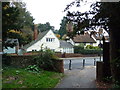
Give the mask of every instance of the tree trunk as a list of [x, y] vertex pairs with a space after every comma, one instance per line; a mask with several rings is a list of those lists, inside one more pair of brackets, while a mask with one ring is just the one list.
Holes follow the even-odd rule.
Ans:
[[113, 78], [113, 82], [116, 83], [116, 81], [118, 81], [120, 85], [120, 39], [119, 41], [120, 37], [119, 39], [120, 35], [120, 32], [118, 28], [117, 29], [113, 28], [111, 28], [110, 33], [110, 55], [111, 69], [112, 74]]

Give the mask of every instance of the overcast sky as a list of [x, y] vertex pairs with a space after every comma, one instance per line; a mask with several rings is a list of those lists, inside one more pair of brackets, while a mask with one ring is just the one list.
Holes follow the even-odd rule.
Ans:
[[[56, 28], [54, 29], [59, 29], [60, 27], [61, 20], [66, 14], [67, 13], [63, 12], [66, 7], [66, 5], [67, 5], [73, 1], [75, 0], [21, 0], [26, 3], [27, 10], [31, 13], [35, 20], [34, 21], [35, 24], [41, 23], [43, 24], [47, 22], [50, 22], [51, 26], [53, 26]], [[88, 5], [82, 5], [84, 6], [78, 9], [83, 12], [84, 11], [89, 10], [89, 5], [91, 4], [86, 4]], [[71, 7], [71, 10], [75, 10], [74, 6], [72, 9]], [[91, 1], [96, 1], [94, 0], [88, 0]]]

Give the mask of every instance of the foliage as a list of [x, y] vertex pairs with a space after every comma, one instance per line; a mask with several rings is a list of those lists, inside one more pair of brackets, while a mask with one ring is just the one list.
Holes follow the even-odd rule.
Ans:
[[[29, 30], [29, 31], [32, 30], [34, 22], [33, 24], [33, 20], [34, 20], [30, 13], [26, 10], [25, 3], [21, 2], [2, 2], [2, 22], [3, 20], [2, 24], [3, 30], [2, 29], [3, 39], [3, 46], [5, 46], [5, 45], [4, 41], [8, 38], [15, 38], [15, 39], [19, 37], [20, 43], [20, 44], [24, 44], [26, 42], [29, 42], [30, 39], [30, 35], [31, 36], [33, 35], [28, 33], [22, 32], [27, 35], [25, 35], [26, 39], [22, 40], [20, 38], [22, 38], [22, 37], [19, 32], [18, 34], [17, 31], [21, 31], [25, 29], [26, 31]], [[15, 33], [14, 34], [13, 36], [13, 32], [8, 32], [11, 30], [15, 30], [17, 32]], [[10, 34], [12, 33], [12, 35]], [[23, 40], [24, 42], [22, 42]]]
[[85, 47], [81, 44], [77, 46], [74, 46], [74, 52], [77, 53], [80, 51], [78, 50], [83, 50], [84, 48]]
[[58, 34], [56, 34], [56, 36], [59, 40], [61, 36]]
[[[2, 27], [3, 31], [2, 29], [3, 37], [3, 41], [7, 38], [7, 34], [8, 30], [15, 29], [17, 29], [22, 28], [16, 25], [18, 19], [17, 18], [19, 15], [19, 11], [17, 7], [10, 6], [10, 3], [8, 2], [2, 2], [2, 25], [3, 29]], [[11, 24], [12, 22], [12, 26]]]
[[73, 51], [76, 53], [85, 54], [99, 54], [97, 55], [102, 54], [102, 50], [96, 50], [84, 49], [82, 50], [78, 49], [80, 50], [77, 49]]
[[98, 47], [93, 47], [95, 46], [88, 45], [87, 48], [86, 47], [85, 49], [83, 44], [81, 44], [77, 46], [74, 46], [74, 53], [89, 54], [102, 54], [102, 50], [98, 49]]
[[2, 86], [3, 90], [5, 88], [54, 88], [59, 81], [60, 79], [63, 75], [60, 73], [45, 71], [43, 70], [39, 73], [35, 73], [29, 72], [24, 69], [12, 68], [8, 67], [10, 68], [3, 69], [2, 74], [3, 75], [2, 78]]
[[[83, 1], [87, 2], [87, 0], [76, 0], [74, 1], [68, 5], [67, 6], [65, 9], [65, 11], [68, 11], [67, 16], [67, 18], [68, 20], [73, 22], [76, 26], [76, 32], [81, 30], [90, 29], [90, 28], [95, 29], [98, 27], [104, 28], [106, 30], [110, 31], [110, 58], [114, 63], [115, 58], [118, 58], [120, 54], [120, 52], [118, 51], [120, 48], [120, 43], [118, 38], [119, 38], [120, 33], [119, 29], [120, 31], [120, 24], [119, 26], [120, 20], [120, 2], [97, 2], [92, 5], [91, 4], [91, 8], [90, 11], [86, 12], [79, 12], [81, 11], [73, 12], [75, 11], [71, 12], [67, 10], [71, 9], [69, 8], [76, 5], [76, 7], [80, 7], [81, 5], [81, 1]], [[113, 63], [111, 63], [111, 65], [112, 75], [115, 80], [113, 81], [119, 81], [120, 83], [120, 76], [119, 78], [120, 72], [119, 74], [120, 70], [120, 69], [117, 69], [117, 66]], [[120, 62], [117, 63], [120, 65]]]
[[40, 54], [33, 59], [36, 60], [38, 66], [43, 68], [47, 70], [51, 70], [54, 69], [55, 71], [54, 60], [58, 59], [57, 58], [54, 54], [55, 53], [50, 50], [48, 49], [44, 51], [43, 50], [39, 53]]
[[51, 29], [52, 30], [54, 31], [54, 26], [51, 26], [49, 22], [44, 23], [46, 24], [40, 24], [42, 23], [38, 24], [38, 30], [41, 32], [43, 32]]
[[31, 34], [27, 34], [23, 32], [14, 30], [10, 30], [8, 33], [9, 38], [17, 38], [19, 42], [20, 47], [22, 45], [24, 45], [32, 41], [32, 35]]
[[64, 35], [67, 33], [66, 27], [67, 23], [67, 21], [66, 17], [63, 17], [63, 18], [60, 25], [60, 30], [59, 28], [58, 34], [60, 34], [60, 40], [63, 36]]
[[99, 50], [101, 49], [97, 46], [88, 45], [84, 48], [89, 49], [94, 49]]
[[30, 72], [37, 73], [41, 72], [40, 71], [40, 70], [38, 66], [36, 65], [30, 65], [26, 68], [24, 69], [28, 71]]

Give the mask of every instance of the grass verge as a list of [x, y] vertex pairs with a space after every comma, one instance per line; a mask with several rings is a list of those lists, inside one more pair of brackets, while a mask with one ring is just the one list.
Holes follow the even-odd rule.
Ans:
[[5, 68], [4, 70], [3, 68], [2, 75], [2, 88], [54, 88], [61, 78], [62, 76], [63, 78], [63, 74], [60, 73], [47, 71], [41, 70], [40, 73], [35, 73], [26, 71], [25, 69], [11, 68]]

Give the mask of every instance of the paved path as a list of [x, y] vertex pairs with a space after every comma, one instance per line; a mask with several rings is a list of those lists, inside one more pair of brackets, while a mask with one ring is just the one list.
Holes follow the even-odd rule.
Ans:
[[96, 88], [95, 80], [96, 78], [96, 67], [94, 66], [87, 66], [83, 69], [77, 69], [69, 70], [65, 70], [65, 76], [56, 87], [57, 88]]

